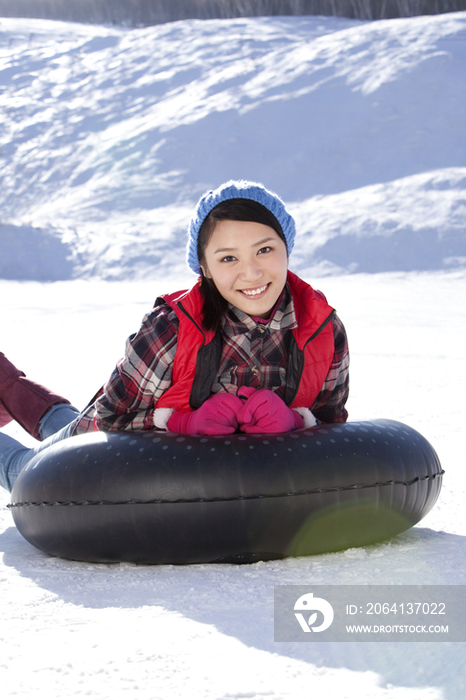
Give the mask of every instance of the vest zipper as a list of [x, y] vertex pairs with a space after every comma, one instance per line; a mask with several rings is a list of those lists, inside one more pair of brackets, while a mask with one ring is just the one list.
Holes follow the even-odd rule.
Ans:
[[196, 362], [196, 367], [193, 384], [191, 389], [189, 403], [191, 408], [195, 411], [196, 407], [192, 405], [191, 399], [196, 396], [197, 392], [198, 384], [198, 379], [200, 375], [199, 368], [199, 362], [202, 355], [202, 350], [205, 346], [206, 338], [202, 328], [198, 325], [184, 307], [180, 301], [176, 302], [176, 304], [185, 315], [193, 324], [199, 331], [202, 336], [202, 343], [197, 353]]
[[298, 393], [304, 369], [304, 362], [305, 350], [308, 344], [317, 337], [333, 318], [337, 312], [333, 308], [332, 311], [315, 332], [310, 336], [304, 344], [301, 351], [297, 346], [295, 338], [294, 340], [296, 349], [299, 353], [299, 364], [296, 368], [296, 373], [294, 379], [294, 391], [292, 395], [285, 393], [286, 403], [289, 407], [296, 397]]
[[305, 348], [306, 348], [307, 344], [317, 337], [320, 333], [328, 324], [333, 318], [336, 314], [336, 310], [332, 309], [331, 313], [329, 315], [320, 326], [305, 343], [303, 346], [303, 352]]
[[194, 320], [190, 314], [189, 314], [180, 301], [179, 300], [176, 304], [201, 333], [203, 338], [203, 344], [205, 344], [205, 335], [202, 329]]

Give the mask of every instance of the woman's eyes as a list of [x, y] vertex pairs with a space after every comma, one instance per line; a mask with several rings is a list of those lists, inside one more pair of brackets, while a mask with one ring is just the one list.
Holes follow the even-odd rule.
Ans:
[[[258, 256], [264, 253], [268, 253], [273, 249], [271, 246], [267, 245], [262, 248], [260, 248], [257, 252]], [[235, 256], [233, 255], [224, 255], [226, 256], [219, 261], [222, 262], [232, 262], [232, 260], [236, 260]]]
[[[265, 246], [258, 250], [257, 254], [262, 254], [267, 253], [273, 250], [274, 249], [270, 246]], [[230, 255], [223, 257], [220, 261], [221, 263], [234, 261], [238, 258], [232, 255]]]

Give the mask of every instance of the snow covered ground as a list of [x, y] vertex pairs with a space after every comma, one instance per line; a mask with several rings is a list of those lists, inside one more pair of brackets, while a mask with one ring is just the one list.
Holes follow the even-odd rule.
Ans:
[[[332, 18], [286, 18], [176, 23], [137, 31], [29, 20], [0, 20], [0, 297], [3, 301], [1, 349], [30, 374], [83, 406], [113, 368], [127, 338], [158, 293], [188, 285], [193, 278], [184, 269], [184, 232], [191, 207], [203, 190], [233, 176], [259, 179], [283, 196], [297, 218], [299, 235], [291, 267], [324, 291], [346, 324], [352, 353], [350, 419], [386, 417], [406, 422], [424, 434], [436, 448], [446, 472], [439, 502], [420, 525], [386, 543], [334, 554], [249, 565], [147, 566], [86, 564], [53, 559], [35, 550], [18, 535], [7, 508], [0, 509], [0, 649], [0, 677], [3, 697], [28, 698], [39, 693], [52, 697], [172, 699], [307, 698], [330, 694], [352, 700], [461, 700], [466, 692], [463, 644], [406, 643], [290, 644], [273, 642], [273, 586], [277, 584], [466, 584], [466, 534], [463, 438], [465, 379], [463, 368], [466, 333], [466, 128], [466, 13], [369, 23]], [[4, 429], [32, 444], [16, 425]]]

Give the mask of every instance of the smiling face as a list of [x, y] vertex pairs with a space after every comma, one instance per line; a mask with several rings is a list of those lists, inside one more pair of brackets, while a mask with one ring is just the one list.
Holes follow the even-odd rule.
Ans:
[[256, 222], [225, 220], [221, 220], [216, 223], [215, 228], [205, 249], [202, 269], [205, 276], [211, 278], [221, 295], [229, 302], [249, 315], [264, 318], [269, 317], [286, 283], [288, 259], [286, 245], [273, 228]]

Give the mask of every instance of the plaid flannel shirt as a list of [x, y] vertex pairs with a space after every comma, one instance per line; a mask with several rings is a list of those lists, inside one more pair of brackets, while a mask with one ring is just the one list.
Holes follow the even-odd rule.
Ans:
[[[120, 360], [100, 396], [74, 422], [73, 435], [94, 430], [94, 418], [98, 428], [105, 431], [118, 430], [154, 430], [153, 415], [157, 401], [171, 385], [173, 360], [175, 356], [179, 323], [175, 312], [166, 304], [154, 309], [144, 317], [140, 331], [127, 339], [125, 356]], [[223, 350], [217, 377], [212, 388], [212, 393], [225, 392], [236, 393], [240, 386], [271, 389], [283, 398], [286, 379], [287, 350], [292, 331], [297, 325], [293, 301], [287, 287], [272, 317], [265, 323], [258, 323], [245, 313], [230, 305], [222, 321]], [[346, 332], [340, 319], [335, 314], [333, 321], [335, 350], [333, 360], [321, 390], [310, 409], [319, 423], [345, 422], [348, 416], [345, 406], [349, 391], [349, 356]]]

